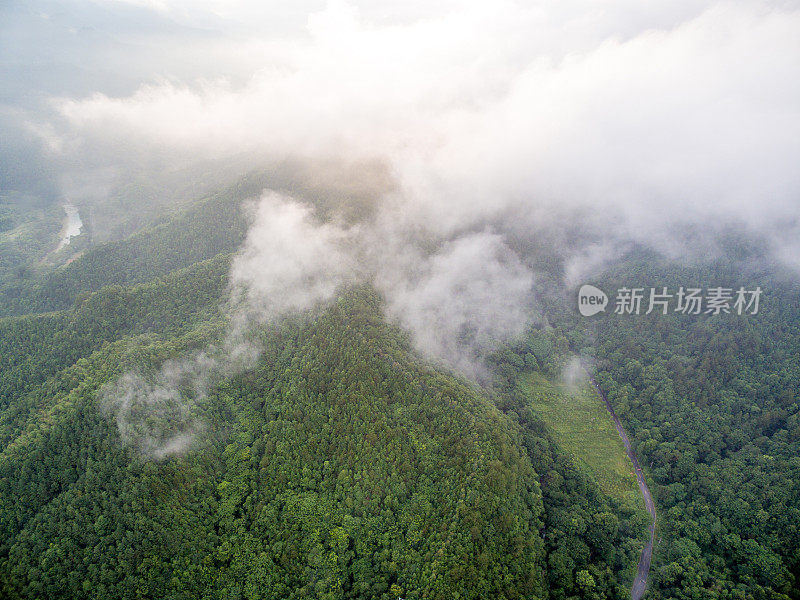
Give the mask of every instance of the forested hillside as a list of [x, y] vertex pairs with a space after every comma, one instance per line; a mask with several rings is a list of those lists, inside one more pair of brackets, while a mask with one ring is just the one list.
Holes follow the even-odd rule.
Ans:
[[654, 555], [654, 598], [800, 598], [800, 356], [800, 288], [789, 280], [759, 272], [743, 273], [724, 264], [695, 268], [679, 267], [650, 258], [621, 264], [600, 283], [605, 290], [642, 286], [667, 286], [674, 291], [687, 284], [738, 288], [745, 280], [749, 287], [760, 286], [765, 291], [758, 314], [683, 315], [672, 312], [668, 314], [600, 316], [589, 323], [568, 318], [565, 331], [588, 355], [597, 357], [598, 380], [631, 435], [637, 454], [657, 484], [653, 492], [660, 509], [659, 544]]
[[[125, 241], [98, 246], [70, 267], [88, 275], [77, 280], [55, 273], [71, 286], [59, 302], [73, 298], [70, 309], [0, 319], [1, 360], [0, 453], [0, 591], [9, 598], [231, 598], [625, 598], [644, 524], [631, 508], [617, 505], [562, 450], [542, 422], [509, 389], [488, 392], [430, 367], [412, 352], [406, 335], [384, 321], [381, 298], [368, 288], [351, 288], [325, 311], [260, 329], [261, 358], [253, 368], [237, 375], [218, 374], [207, 394], [183, 397], [197, 429], [187, 453], [158, 460], [126, 442], [103, 386], [127, 371], [153, 372], [168, 359], [180, 358], [220, 340], [226, 326], [224, 310], [230, 254], [241, 230], [227, 224], [207, 246], [180, 255], [181, 245], [171, 246], [172, 229], [190, 227], [181, 217]], [[190, 235], [206, 236], [209, 227], [236, 222], [194, 212]], [[169, 431], [179, 425], [157, 411], [135, 426]], [[147, 277], [142, 265], [154, 265], [151, 281], [93, 289], [105, 281], [135, 282]], [[149, 249], [144, 257], [127, 262], [118, 260], [136, 247]], [[238, 215], [238, 206], [219, 203], [220, 209]], [[215, 258], [186, 265], [217, 251]]]
[[321, 0], [299, 2], [144, 0], [1, 0], [0, 22], [0, 600], [800, 600], [800, 1], [654, 0], [496, 2]]
[[20, 314], [58, 310], [68, 308], [81, 293], [96, 291], [104, 286], [113, 284], [126, 285], [146, 282], [174, 271], [214, 257], [221, 253], [231, 253], [242, 243], [247, 227], [246, 213], [240, 209], [241, 202], [259, 192], [263, 184], [261, 176], [257, 174], [242, 179], [239, 183], [181, 209], [168, 219], [154, 227], [145, 229], [126, 239], [109, 242], [89, 249], [70, 263], [54, 270], [40, 273], [9, 274], [0, 280], [0, 315]]
[[4, 524], [3, 569], [6, 595], [28, 597], [135, 597], [137, 590], [153, 597], [226, 596], [234, 590], [248, 597], [392, 597], [392, 584], [411, 597], [525, 597], [542, 592], [541, 496], [535, 474], [516, 443], [511, 427], [489, 402], [457, 382], [417, 365], [403, 350], [396, 336], [376, 319], [374, 297], [354, 292], [316, 322], [265, 334], [266, 358], [253, 372], [219, 382], [209, 396], [194, 409], [205, 424], [196, 449], [185, 457], [155, 464], [122, 447], [96, 396], [98, 384], [133, 361], [152, 361], [189, 342], [187, 337], [168, 342], [145, 336], [110, 345], [69, 369], [37, 410], [38, 417], [3, 448]]
[[[536, 412], [558, 401], [558, 419], [595, 419], [602, 404], [569, 408], [569, 395], [559, 392], [565, 364], [578, 353], [596, 364], [597, 378], [633, 438], [635, 449], [653, 481], [660, 515], [650, 590], [653, 598], [799, 598], [800, 469], [798, 415], [800, 312], [797, 287], [762, 274], [757, 282], [769, 291], [759, 315], [662, 315], [578, 317], [566, 301], [550, 296], [541, 304], [549, 319], [491, 357], [492, 384], [483, 388], [433, 366], [415, 352], [407, 335], [386, 321], [383, 298], [367, 285], [344, 287], [331, 305], [254, 329], [260, 358], [244, 371], [211, 370], [208, 390], [181, 389], [180, 411], [120, 412], [108, 384], [131, 371], [151, 380], [162, 366], [223, 342], [228, 329], [228, 272], [247, 225], [237, 199], [249, 191], [247, 180], [127, 239], [98, 245], [67, 266], [26, 283], [6, 308], [21, 315], [0, 318], [0, 591], [8, 598], [551, 598], [555, 600], [627, 598], [648, 525], [640, 497], [625, 487], [628, 464], [579, 459], [580, 444]], [[651, 282], [675, 287], [688, 279], [734, 286], [738, 273], [724, 266], [687, 269], [651, 261], [623, 263], [599, 284], [608, 289]], [[162, 439], [184, 435], [186, 422], [193, 423], [185, 451], [152, 455], [130, 440], [137, 432], [157, 430]]]

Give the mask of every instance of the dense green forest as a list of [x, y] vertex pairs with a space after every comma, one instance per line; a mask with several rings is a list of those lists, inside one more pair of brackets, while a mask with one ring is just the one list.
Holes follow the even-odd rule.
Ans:
[[[130, 366], [151, 364], [213, 338], [217, 331], [202, 328], [166, 336], [143, 333], [107, 343], [27, 395], [6, 426], [2, 473], [4, 499], [2, 565], [6, 595], [26, 597], [322, 597], [545, 597], [547, 574], [554, 590], [579, 590], [581, 585], [616, 592], [615, 570], [632, 557], [616, 554], [615, 543], [622, 535], [619, 519], [549, 438], [531, 421], [523, 446], [519, 430], [477, 391], [421, 364], [410, 354], [401, 334], [382, 323], [377, 296], [367, 290], [354, 290], [318, 319], [264, 332], [265, 358], [254, 371], [218, 382], [210, 395], [194, 408], [205, 424], [196, 448], [184, 457], [154, 463], [121, 446], [112, 423], [97, 404], [99, 384]], [[132, 323], [131, 330], [148, 330], [150, 307], [142, 302], [138, 315], [148, 323]], [[548, 483], [544, 498], [533, 463]], [[545, 549], [540, 532], [546, 524], [551, 531]], [[146, 297], [151, 285], [133, 291]], [[54, 343], [53, 360], [60, 360]]]
[[609, 314], [587, 322], [562, 311], [559, 331], [570, 339], [569, 345], [596, 359], [597, 378], [629, 432], [638, 455], [655, 482], [654, 496], [660, 508], [659, 543], [654, 558], [653, 598], [800, 598], [800, 327], [800, 288], [792, 279], [719, 264], [701, 267], [681, 267], [649, 257], [620, 264], [600, 282], [605, 290], [641, 286], [666, 286], [675, 291], [682, 285], [761, 286], [765, 291], [758, 315], [719, 314], [715, 315], [652, 314], [636, 316]]
[[[57, 269], [37, 274], [29, 260], [18, 259], [20, 265], [30, 265], [8, 273], [0, 279], [0, 316], [65, 309], [72, 305], [81, 293], [92, 292], [111, 284], [128, 285], [143, 283], [224, 253], [234, 252], [244, 238], [247, 222], [243, 211], [239, 209], [241, 201], [257, 193], [260, 184], [258, 177], [245, 179], [237, 185], [211, 196], [180, 210], [170, 219], [151, 228], [146, 228], [127, 238], [95, 246], [80, 254], [71, 262]], [[40, 231], [39, 236], [48, 238]]]
[[[39, 278], [28, 289], [24, 315], [0, 319], [1, 360], [0, 453], [0, 591], [9, 598], [489, 598], [625, 598], [645, 525], [640, 513], [605, 496], [591, 477], [580, 469], [520, 398], [502, 390], [485, 390], [425, 364], [412, 350], [406, 335], [384, 321], [380, 296], [367, 287], [350, 288], [329, 308], [259, 330], [260, 361], [242, 374], [216, 376], [207, 394], [184, 397], [197, 430], [188, 453], [157, 460], [124, 441], [102, 387], [128, 370], [154, 373], [161, 364], [220, 341], [225, 328], [224, 302], [231, 251], [245, 229], [231, 191], [125, 241], [98, 245], [68, 266]], [[156, 413], [138, 426], [170, 431], [177, 423]], [[37, 314], [35, 310], [66, 305], [67, 309]], [[225, 219], [208, 210], [209, 204], [226, 213]], [[208, 246], [189, 243], [204, 238]]]
[[[131, 371], [152, 382], [161, 367], [222, 342], [228, 324], [225, 305], [230, 260], [248, 226], [239, 205], [258, 182], [246, 181], [188, 207], [126, 239], [95, 245], [66, 266], [20, 278], [8, 272], [2, 290], [4, 318], [0, 318], [0, 596], [6, 598], [511, 598], [567, 600], [627, 598], [649, 522], [640, 503], [604, 492], [609, 486], [578, 461], [541, 417], [521, 376], [557, 383], [567, 360], [578, 353], [595, 362], [597, 380], [627, 428], [653, 486], [660, 514], [650, 598], [800, 599], [800, 362], [800, 297], [796, 286], [762, 274], [748, 278], [769, 291], [759, 315], [578, 317], [570, 300], [552, 297], [542, 303], [550, 318], [490, 358], [494, 381], [482, 387], [428, 363], [413, 351], [408, 335], [385, 320], [382, 297], [368, 286], [348, 286], [327, 306], [251, 332], [261, 355], [252, 367], [238, 373], [214, 372], [206, 390], [181, 389], [185, 415], [120, 413], [109, 395], [109, 383]], [[623, 263], [598, 284], [607, 289], [628, 285], [735, 284], [741, 274], [723, 266], [685, 268], [651, 260]], [[189, 431], [186, 452], [150, 456], [121, 433], [120, 419], [137, 419], [133, 431], [158, 431], [163, 439]]]

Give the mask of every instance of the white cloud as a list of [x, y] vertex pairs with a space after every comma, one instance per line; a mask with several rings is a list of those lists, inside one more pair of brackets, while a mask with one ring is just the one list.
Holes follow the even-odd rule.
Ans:
[[[129, 157], [153, 152], [164, 162], [237, 157], [251, 166], [294, 159], [376, 160], [385, 162], [398, 183], [378, 208], [375, 222], [355, 229], [316, 222], [310, 210], [287, 200], [265, 199], [231, 275], [235, 285], [244, 282], [249, 304], [270, 315], [324, 301], [346, 277], [370, 273], [383, 288], [391, 314], [415, 333], [419, 348], [459, 365], [517, 331], [504, 318], [517, 319], [531, 275], [510, 240], [552, 240], [563, 254], [568, 283], [601, 268], [605, 257], [615, 256], [631, 241], [650, 244], [673, 255], [690, 253], [681, 225], [692, 222], [699, 236], [733, 220], [767, 235], [782, 224], [781, 237], [775, 237], [776, 256], [791, 263], [795, 246], [779, 241], [797, 239], [800, 220], [800, 10], [795, 3], [747, 2], [616, 2], [467, 3], [402, 9], [393, 1], [367, 7], [335, 2], [300, 19], [305, 28], [288, 27], [279, 35], [257, 38], [262, 16], [278, 10], [273, 4], [258, 10], [247, 4], [222, 20], [253, 16], [251, 28], [228, 39], [211, 36], [209, 53], [238, 72], [246, 65], [258, 65], [244, 84], [226, 80], [155, 82], [126, 97], [94, 96], [55, 101], [62, 122], [44, 129], [52, 146], [73, 153], [77, 161], [124, 164]], [[473, 330], [475, 345], [457, 346], [466, 329]], [[706, 239], [694, 250], [700, 257], [715, 247]], [[179, 11], [181, 6], [167, 1], [158, 10]], [[425, 234], [431, 244], [419, 244], [416, 236]]]
[[329, 299], [340, 285], [355, 273], [355, 263], [347, 248], [348, 232], [332, 223], [316, 223], [309, 208], [277, 193], [265, 193], [254, 208], [254, 219], [242, 248], [233, 261], [230, 276], [235, 310], [251, 319], [267, 322], [292, 312], [305, 310]]
[[[272, 45], [248, 83], [240, 87], [224, 82], [149, 84], [128, 98], [101, 96], [61, 100], [57, 106], [70, 127], [64, 134], [107, 145], [111, 150], [143, 144], [168, 152], [219, 157], [248, 151], [260, 159], [302, 155], [389, 159], [414, 203], [438, 223], [455, 226], [514, 206], [575, 204], [618, 211], [630, 231], [641, 231], [641, 224], [700, 211], [760, 221], [773, 217], [765, 204], [781, 215], [796, 210], [800, 176], [795, 166], [800, 155], [800, 80], [795, 76], [800, 59], [800, 11], [762, 3], [720, 2], [687, 17], [688, 8], [657, 9], [668, 29], [635, 29], [636, 20], [651, 24], [632, 3], [615, 3], [605, 10], [579, 3], [544, 3], [527, 10], [511, 3], [470, 3], [465, 10], [402, 24], [369, 24], [352, 5], [336, 3], [308, 18], [308, 33]], [[57, 146], [49, 129], [48, 141]]]
[[522, 263], [518, 256], [505, 245], [501, 236], [486, 232], [465, 235], [444, 245], [435, 254], [427, 256], [413, 255], [404, 264], [398, 265], [388, 261], [381, 263], [376, 283], [386, 297], [388, 315], [412, 332], [416, 348], [430, 357], [441, 360], [463, 373], [473, 376], [481, 375], [483, 358], [501, 343], [521, 334], [529, 320], [533, 275]]

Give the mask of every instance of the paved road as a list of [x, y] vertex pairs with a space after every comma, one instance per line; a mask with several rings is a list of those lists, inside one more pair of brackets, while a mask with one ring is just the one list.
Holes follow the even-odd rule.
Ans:
[[652, 518], [650, 529], [650, 539], [644, 547], [640, 557], [637, 573], [633, 583], [631, 595], [632, 600], [640, 600], [645, 593], [650, 567], [655, 536], [656, 512], [652, 496], [643, 474], [638, 460], [632, 449], [630, 441], [609, 401], [590, 374], [589, 379], [603, 400], [607, 409], [611, 415], [617, 430], [624, 443], [625, 450], [635, 470], [638, 485], [644, 499], [645, 505]]

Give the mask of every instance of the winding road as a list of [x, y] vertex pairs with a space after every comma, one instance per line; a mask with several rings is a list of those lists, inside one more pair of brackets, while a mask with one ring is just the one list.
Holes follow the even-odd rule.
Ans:
[[626, 453], [634, 468], [638, 485], [645, 502], [645, 506], [652, 518], [650, 529], [650, 538], [642, 550], [635, 579], [633, 583], [631, 594], [632, 600], [640, 600], [645, 593], [652, 555], [655, 536], [656, 512], [651, 493], [647, 484], [638, 460], [632, 449], [630, 441], [613, 408], [605, 395], [587, 369], [590, 381], [602, 399], [614, 422], [616, 429], [623, 441]]

